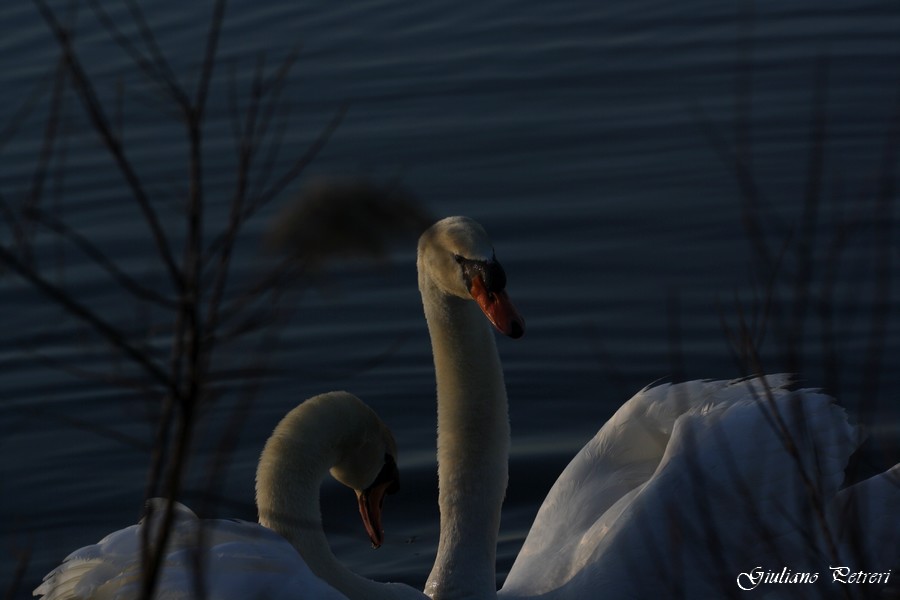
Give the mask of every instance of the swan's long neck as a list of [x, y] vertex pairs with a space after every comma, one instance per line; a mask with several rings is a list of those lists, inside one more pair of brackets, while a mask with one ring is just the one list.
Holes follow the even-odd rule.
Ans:
[[346, 427], [346, 416], [308, 401], [287, 415], [278, 426], [266, 445], [261, 456], [257, 473], [256, 493], [260, 524], [280, 534], [294, 546], [315, 574], [351, 599], [371, 599], [395, 597], [389, 591], [390, 585], [376, 582], [357, 575], [339, 563], [332, 553], [323, 530], [319, 499], [321, 483], [338, 459], [343, 445], [360, 434]]
[[439, 503], [441, 515], [441, 530], [437, 558], [424, 591], [434, 599], [469, 598], [490, 598], [496, 595], [495, 556], [501, 509], [508, 477], [509, 426], [506, 391], [493, 333], [488, 322], [475, 303], [443, 293], [420, 266], [419, 284], [431, 339], [437, 379], [438, 424]]

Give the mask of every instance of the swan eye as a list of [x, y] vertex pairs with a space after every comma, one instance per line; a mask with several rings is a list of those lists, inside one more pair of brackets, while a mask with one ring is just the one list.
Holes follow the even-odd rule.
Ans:
[[458, 264], [462, 264], [464, 263], [466, 259], [460, 255], [458, 254], [454, 254], [454, 259], [457, 263]]
[[468, 287], [471, 287], [471, 283], [474, 277], [478, 276], [482, 281], [487, 292], [491, 294], [503, 291], [506, 286], [506, 277], [505, 272], [499, 262], [495, 258], [489, 261], [483, 261], [463, 258], [457, 255], [457, 262], [461, 265], [463, 276]]

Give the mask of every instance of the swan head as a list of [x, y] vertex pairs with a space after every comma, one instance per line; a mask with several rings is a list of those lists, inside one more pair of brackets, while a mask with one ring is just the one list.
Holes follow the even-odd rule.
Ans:
[[399, 491], [399, 473], [396, 460], [397, 452], [396, 443], [391, 432], [373, 411], [359, 401], [365, 415], [366, 423], [361, 435], [343, 448], [340, 458], [330, 470], [331, 475], [339, 482], [352, 489], [356, 493], [360, 515], [373, 546], [377, 548], [382, 545], [384, 538], [381, 515], [385, 496]]
[[482, 226], [471, 218], [456, 215], [440, 220], [423, 233], [419, 240], [418, 263], [420, 273], [426, 273], [443, 293], [460, 298], [474, 300], [497, 330], [507, 336], [517, 339], [524, 334], [524, 320], [511, 302], [506, 291], [506, 274], [496, 257], [490, 240]]
[[261, 454], [256, 476], [256, 496], [261, 524], [274, 530], [292, 540], [303, 531], [294, 531], [296, 520], [292, 517], [301, 505], [315, 507], [306, 509], [318, 514], [318, 487], [326, 472], [355, 492], [364, 526], [374, 547], [383, 544], [382, 511], [385, 496], [399, 490], [399, 475], [397, 467], [397, 447], [392, 433], [375, 412], [355, 396], [346, 392], [338, 391], [321, 394], [308, 399], [289, 412], [276, 427]]

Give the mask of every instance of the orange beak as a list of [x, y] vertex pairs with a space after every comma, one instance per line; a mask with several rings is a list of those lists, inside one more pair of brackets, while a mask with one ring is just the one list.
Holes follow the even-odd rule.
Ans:
[[362, 518], [364, 526], [372, 543], [373, 548], [378, 548], [383, 544], [384, 538], [384, 533], [381, 519], [384, 497], [389, 484], [385, 483], [366, 490], [357, 494], [360, 514]]
[[524, 320], [513, 305], [505, 290], [497, 292], [489, 292], [480, 276], [472, 277], [469, 291], [473, 298], [490, 321], [499, 332], [514, 339], [518, 339], [524, 335]]
[[385, 495], [396, 493], [399, 489], [399, 473], [392, 457], [386, 456], [385, 465], [373, 484], [365, 490], [357, 492], [359, 511], [364, 525], [374, 548], [378, 548], [383, 544], [384, 536], [381, 517]]

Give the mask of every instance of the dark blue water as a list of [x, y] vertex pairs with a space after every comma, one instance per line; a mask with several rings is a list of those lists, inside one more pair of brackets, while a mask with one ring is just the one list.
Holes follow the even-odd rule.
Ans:
[[[500, 340], [511, 405], [513, 456], [500, 548], [500, 574], [507, 570], [544, 495], [567, 460], [631, 394], [650, 382], [675, 377], [733, 377], [741, 374], [725, 329], [768, 297], [776, 300], [762, 348], [764, 369], [796, 368], [809, 385], [828, 385], [872, 430], [875, 461], [897, 462], [900, 327], [898, 311], [896, 192], [889, 177], [896, 169], [900, 10], [890, 2], [616, 3], [506, 1], [467, 6], [439, 0], [412, 4], [386, 1], [371, 3], [233, 3], [229, 6], [206, 119], [204, 180], [210, 233], [225, 221], [237, 171], [229, 96], [233, 81], [243, 108], [258, 63], [270, 73], [296, 48], [301, 50], [277, 108], [274, 129], [283, 132], [276, 170], [300, 156], [344, 102], [350, 109], [334, 136], [297, 185], [280, 194], [246, 231], [236, 257], [235, 287], [249, 280], [261, 262], [261, 232], [304, 179], [319, 174], [400, 178], [436, 216], [467, 213], [485, 224], [508, 274], [510, 293], [528, 322], [528, 334], [520, 341]], [[341, 558], [366, 575], [421, 584], [429, 571], [437, 536], [433, 376], [428, 341], [415, 282], [413, 241], [375, 270], [348, 264], [331, 270], [326, 280], [285, 298], [293, 313], [266, 358], [274, 372], [242, 418], [239, 441], [210, 488], [207, 473], [240, 397], [231, 383], [214, 410], [205, 411], [185, 500], [205, 514], [253, 519], [252, 480], [259, 449], [281, 415], [306, 396], [331, 389], [350, 389], [372, 405], [393, 428], [400, 445], [403, 492], [386, 507], [387, 546], [373, 553], [366, 545], [351, 498], [330, 486], [326, 524]], [[137, 519], [145, 483], [156, 406], [138, 391], [111, 387], [83, 373], [128, 374], [128, 364], [111, 360], [103, 341], [8, 271], [0, 280], [0, 447], [2, 471], [0, 582], [29, 554], [20, 597], [69, 552]], [[164, 292], [171, 289], [144, 221], [68, 85], [42, 203], [141, 281]], [[182, 204], [187, 193], [185, 138], [158, 91], [100, 26], [88, 5], [70, 18], [60, 2], [59, 19], [76, 24], [76, 46], [176, 247], [183, 237]], [[0, 197], [12, 209], [27, 201], [44, 138], [59, 50], [33, 5], [9, 3], [0, 9], [0, 101], [5, 108], [0, 153]], [[166, 356], [166, 314], [158, 308], [139, 308], [80, 253], [45, 229], [36, 228], [37, 259], [49, 278], [162, 356]], [[209, 15], [206, 5], [158, 1], [143, 9], [180, 84], [195, 89]], [[105, 8], [126, 35], [140, 38], [124, 5]], [[218, 354], [220, 371], [247, 363], [242, 346]], [[794, 304], [797, 282], [807, 281], [812, 301]], [[767, 268], [752, 240], [764, 240], [772, 262]], [[8, 247], [15, 238], [4, 219], [0, 239]], [[802, 360], [784, 359], [792, 346]], [[867, 370], [877, 356], [883, 369]]]

